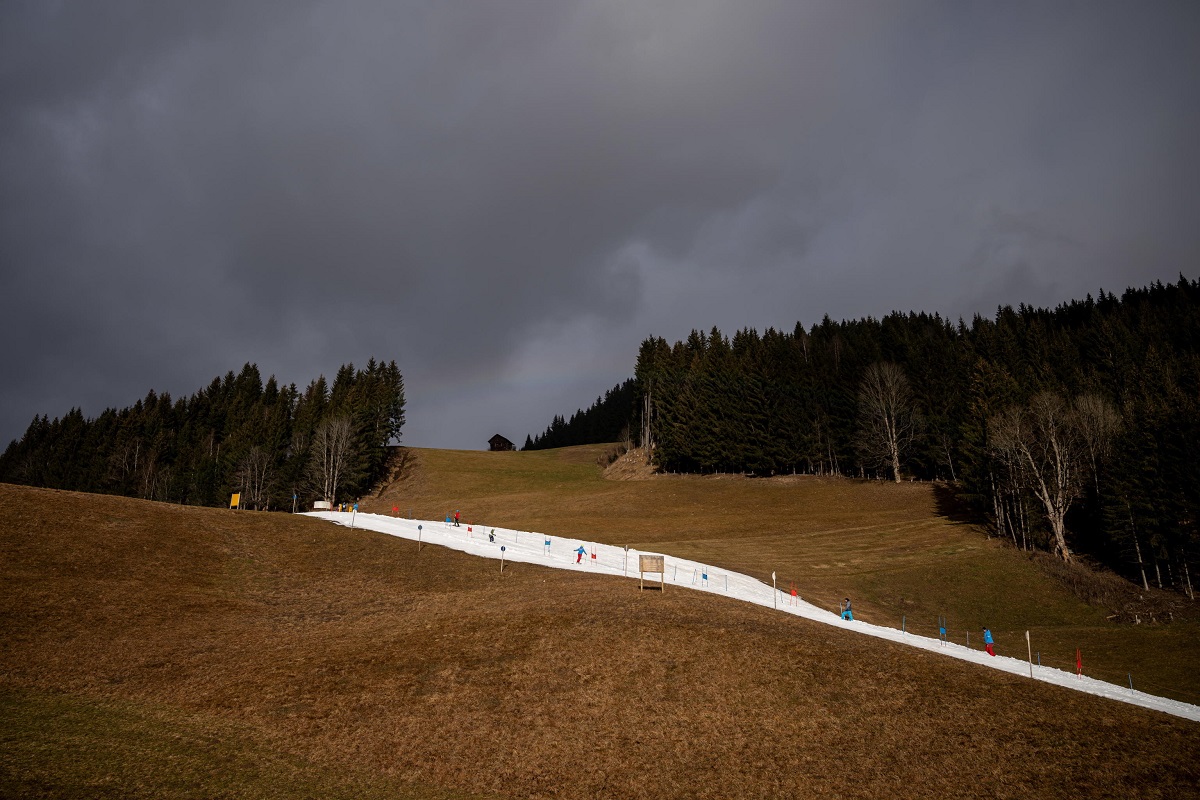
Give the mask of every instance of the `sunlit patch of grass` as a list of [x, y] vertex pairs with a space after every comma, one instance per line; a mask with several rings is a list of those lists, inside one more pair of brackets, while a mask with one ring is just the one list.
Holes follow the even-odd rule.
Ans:
[[593, 445], [555, 450], [501, 453], [415, 449], [412, 475], [364, 503], [364, 509], [388, 512], [394, 504], [421, 517], [439, 519], [458, 507], [469, 520], [664, 552], [767, 580], [774, 571], [785, 590], [794, 582], [802, 598], [833, 610], [844, 596], [852, 596], [859, 618], [931, 636], [938, 636], [939, 618], [946, 618], [950, 638], [979, 645], [983, 626], [992, 628], [1001, 652], [1021, 654], [1026, 629], [1032, 632], [1045, 662], [1074, 666], [1075, 649], [1083, 650], [1089, 675], [1125, 684], [1130, 674], [1170, 697], [1200, 703], [1200, 624], [1193, 619], [1132, 629], [1111, 620], [1112, 608], [1090, 604], [1027, 556], [986, 535], [982, 529], [940, 513], [933, 485], [803, 476], [756, 479], [742, 477], [661, 475], [642, 481], [607, 481], [595, 460], [609, 445]]

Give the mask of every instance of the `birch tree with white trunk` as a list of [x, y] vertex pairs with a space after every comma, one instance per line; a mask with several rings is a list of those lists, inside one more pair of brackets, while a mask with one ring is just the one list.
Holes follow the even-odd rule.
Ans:
[[350, 418], [344, 414], [322, 420], [313, 433], [311, 444], [309, 467], [309, 477], [315, 490], [319, 492], [324, 500], [332, 504], [336, 501], [336, 494], [353, 450], [353, 431]]
[[1099, 394], [1089, 393], [1078, 397], [1074, 404], [1076, 421], [1090, 460], [1090, 466], [1097, 497], [1099, 497], [1099, 468], [1108, 458], [1112, 444], [1121, 427], [1122, 421], [1120, 413]]
[[252, 505], [255, 510], [261, 510], [265, 504], [271, 473], [272, 460], [269, 454], [263, 449], [256, 445], [251, 447], [239, 465], [237, 476], [246, 500], [247, 505]]
[[989, 440], [997, 455], [1016, 473], [1013, 477], [1032, 491], [1042, 504], [1053, 536], [1056, 554], [1067, 562], [1074, 560], [1066, 541], [1065, 518], [1072, 504], [1080, 497], [1089, 461], [1089, 453], [1077, 411], [1057, 394], [1044, 391], [1032, 398], [1027, 407], [1017, 406], [1011, 407], [989, 422]]
[[907, 378], [902, 368], [892, 363], [878, 362], [866, 367], [859, 389], [859, 429], [855, 440], [856, 448], [866, 465], [890, 467], [895, 482], [901, 482], [901, 462], [906, 450], [915, 437], [919, 424]]

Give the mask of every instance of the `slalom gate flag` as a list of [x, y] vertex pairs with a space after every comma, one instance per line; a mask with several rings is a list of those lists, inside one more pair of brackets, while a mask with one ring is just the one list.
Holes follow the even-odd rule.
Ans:
[[1082, 667], [1081, 654], [1079, 649], [1077, 649], [1076, 658], [1077, 674], [1081, 674]]

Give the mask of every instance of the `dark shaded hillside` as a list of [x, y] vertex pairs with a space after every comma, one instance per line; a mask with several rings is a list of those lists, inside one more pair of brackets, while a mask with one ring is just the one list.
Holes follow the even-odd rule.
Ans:
[[1193, 576], [1200, 560], [1200, 282], [1182, 277], [1176, 282], [1070, 302], [1053, 309], [1001, 307], [994, 318], [954, 324], [935, 315], [915, 313], [794, 327], [794, 331], [693, 331], [685, 341], [645, 340], [638, 355], [632, 431], [662, 470], [687, 473], [828, 474], [900, 480], [937, 479], [953, 482], [977, 519], [1019, 548], [1051, 550], [1067, 561], [1075, 550], [1093, 555], [1137, 582], [1193, 594]]
[[[169, 770], [148, 772], [130, 759], [132, 736], [150, 735], [151, 720], [176, 721], [186, 737], [199, 728], [217, 741], [234, 729], [247, 745], [237, 757], [290, 766], [329, 795], [366, 782], [364, 796], [407, 785], [408, 797], [431, 797], [443, 789], [526, 797], [1188, 797], [1197, 794], [1200, 741], [1193, 723], [937, 658], [707, 595], [639, 593], [628, 583], [513, 564], [502, 580], [493, 562], [384, 537], [288, 516], [169, 506], [133, 500], [0, 486], [1, 595], [0, 690], [7, 706], [23, 713], [3, 716], [0, 790], [9, 795], [40, 786], [43, 797], [118, 794], [152, 796], [221, 796], [228, 771], [196, 768], [199, 784], [172, 786]], [[118, 723], [92, 729], [105, 746], [87, 760], [75, 757], [64, 701]]]

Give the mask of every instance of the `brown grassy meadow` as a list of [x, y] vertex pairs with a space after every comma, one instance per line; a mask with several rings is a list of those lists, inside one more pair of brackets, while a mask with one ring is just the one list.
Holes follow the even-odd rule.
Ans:
[[[214, 510], [0, 485], [0, 796], [25, 797], [1029, 797], [1190, 797], [1200, 784], [1200, 728], [1195, 723], [963, 664], [706, 594], [639, 592], [625, 581], [516, 564], [500, 576], [495, 562], [364, 532], [288, 515]], [[655, 527], [638, 520], [639, 504], [677, 498], [668, 513], [694, 500], [687, 480], [667, 479], [657, 501], [589, 498], [584, 482], [603, 487], [594, 465], [578, 464], [594, 476], [544, 488], [522, 527], [562, 532], [577, 521], [610, 507], [613, 537], [704, 547], [707, 536], [682, 519]], [[432, 509], [441, 483], [458, 481], [465, 511], [507, 525], [499, 496], [536, 498], [547, 469], [472, 488], [470, 469], [453, 479], [439, 473], [438, 451], [420, 451], [426, 463], [406, 484], [415, 507], [419, 482]], [[794, 580], [843, 568], [812, 561], [812, 551], [796, 545]], [[889, 560], [881, 545], [863, 545], [857, 567], [866, 587], [872, 564]], [[735, 512], [735, 481], [695, 481]], [[863, 499], [863, 514], [904, 525], [907, 512]], [[922, 556], [898, 545], [902, 574], [920, 574]], [[955, 547], [930, 536], [924, 550], [954, 556]], [[793, 525], [816, 533], [819, 521], [779, 521], [777, 536]], [[774, 557], [787, 547], [756, 543], [751, 550]], [[584, 461], [584, 454], [559, 453], [546, 463]]]
[[[875, 623], [937, 637], [939, 616], [947, 619], [949, 637], [977, 645], [983, 625], [993, 629], [999, 653], [1024, 655], [1026, 629], [1044, 664], [1074, 671], [1076, 647], [1081, 650], [1087, 675], [1123, 685], [1132, 674], [1136, 688], [1200, 705], [1200, 608], [1177, 594], [1152, 589], [1148, 594], [1122, 580], [1083, 569], [1063, 570], [1050, 557], [1025, 555], [963, 520], [948, 491], [929, 484], [873, 482], [807, 476], [755, 479], [731, 476], [656, 476], [648, 480], [607, 480], [596, 462], [608, 445], [528, 452], [491, 452], [412, 449], [402, 478], [359, 506], [365, 510], [441, 519], [458, 507], [469, 520], [664, 552], [757, 577], [768, 583], [773, 570], [782, 589], [794, 583], [803, 598], [833, 610], [844, 595], [853, 597], [857, 616]], [[1140, 611], [1141, 626], [1108, 619], [1117, 614], [1129, 621]]]

